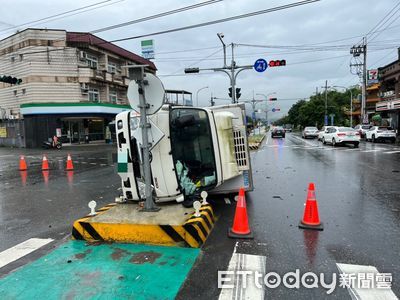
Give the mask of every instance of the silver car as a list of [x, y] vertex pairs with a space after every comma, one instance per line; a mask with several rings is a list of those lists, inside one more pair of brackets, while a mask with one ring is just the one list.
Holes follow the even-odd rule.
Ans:
[[317, 127], [305, 127], [302, 133], [302, 138], [306, 139], [307, 138], [314, 138], [318, 137], [318, 135], [319, 131], [318, 131]]

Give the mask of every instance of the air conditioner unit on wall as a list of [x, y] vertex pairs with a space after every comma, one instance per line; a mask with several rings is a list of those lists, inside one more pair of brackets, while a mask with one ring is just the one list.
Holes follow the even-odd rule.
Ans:
[[86, 53], [83, 51], [79, 51], [79, 58], [81, 61], [85, 61], [86, 59]]
[[82, 83], [80, 84], [81, 88], [81, 94], [83, 95], [87, 95], [88, 93], [89, 87], [87, 83]]

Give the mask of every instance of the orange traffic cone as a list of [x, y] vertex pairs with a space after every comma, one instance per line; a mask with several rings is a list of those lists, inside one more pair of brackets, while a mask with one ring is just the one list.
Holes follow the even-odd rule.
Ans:
[[307, 199], [306, 201], [303, 219], [301, 220], [299, 224], [299, 228], [306, 229], [323, 230], [323, 225], [320, 221], [318, 211], [318, 207], [315, 195], [315, 188], [314, 183], [310, 183], [308, 189]]
[[42, 173], [45, 185], [46, 186], [48, 186], [49, 178], [49, 171], [47, 170], [43, 170]]
[[49, 170], [49, 166], [48, 161], [46, 155], [43, 155], [42, 164], [42, 171], [45, 171]]
[[27, 165], [25, 160], [24, 155], [22, 155], [20, 156], [19, 169], [21, 171], [26, 171], [27, 169]]
[[233, 226], [232, 227], [228, 232], [228, 236], [232, 238], [249, 238], [249, 239], [253, 238], [253, 235], [250, 230], [248, 220], [246, 204], [245, 196], [243, 187], [239, 190], [239, 194], [235, 213]]
[[74, 169], [72, 161], [70, 154], [68, 154], [67, 161], [66, 170], [69, 171]]

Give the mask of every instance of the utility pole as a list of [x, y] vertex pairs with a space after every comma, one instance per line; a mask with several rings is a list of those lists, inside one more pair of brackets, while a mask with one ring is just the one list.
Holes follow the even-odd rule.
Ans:
[[367, 46], [366, 37], [364, 37], [363, 40], [363, 75], [362, 90], [362, 94], [361, 113], [362, 123], [368, 123], [368, 116], [366, 112], [366, 98], [367, 78]]
[[[355, 68], [355, 74], [361, 77], [362, 90], [361, 107], [361, 120], [360, 120], [362, 124], [368, 123], [368, 116], [366, 110], [366, 98], [367, 76], [367, 39], [368, 38], [364, 37], [361, 45], [354, 45], [350, 50], [350, 54], [352, 54], [355, 61], [352, 63], [350, 63], [350, 68]], [[363, 56], [363, 61], [361, 62], [358, 57], [362, 54]]]
[[320, 88], [324, 88], [325, 90], [325, 110], [324, 121], [324, 125], [327, 126], [328, 124], [328, 105], [327, 100], [328, 102], [327, 96], [327, 92], [328, 88], [331, 88], [331, 86], [328, 86], [328, 82], [326, 79], [325, 84], [325, 86]]

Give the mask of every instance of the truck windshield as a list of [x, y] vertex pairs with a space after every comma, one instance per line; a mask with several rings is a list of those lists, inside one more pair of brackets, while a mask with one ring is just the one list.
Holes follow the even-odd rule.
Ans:
[[184, 191], [185, 195], [191, 195], [198, 191], [214, 187], [216, 183], [216, 169], [213, 145], [211, 133], [210, 123], [206, 112], [200, 109], [180, 108], [171, 109], [170, 121], [171, 120], [170, 134], [172, 153], [179, 182], [181, 187]]

